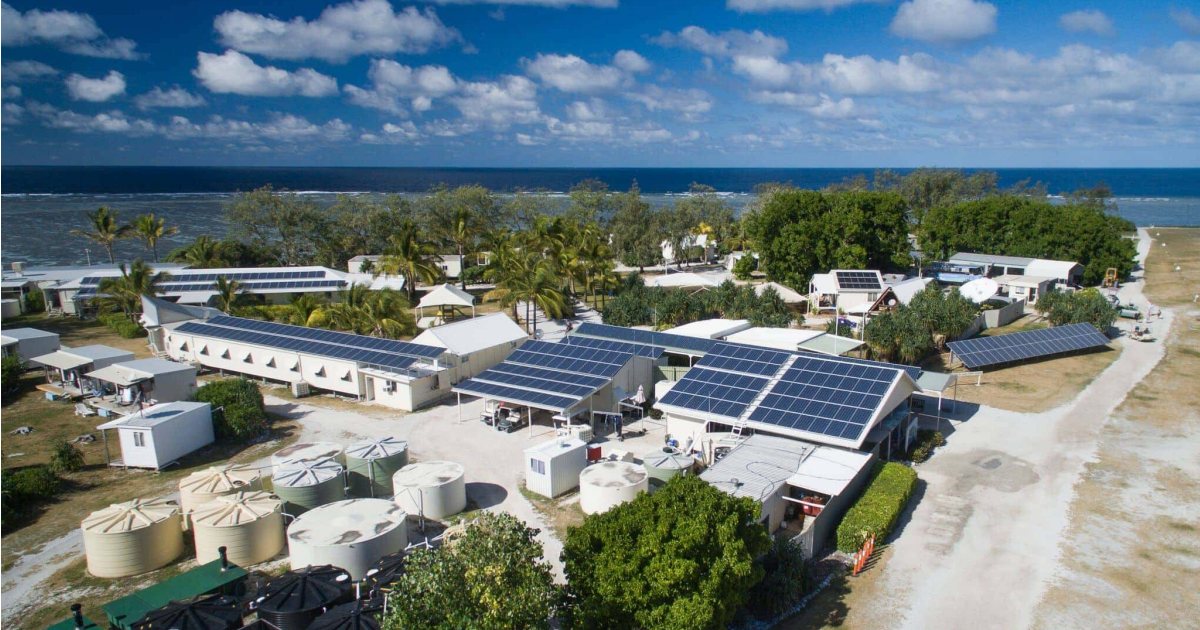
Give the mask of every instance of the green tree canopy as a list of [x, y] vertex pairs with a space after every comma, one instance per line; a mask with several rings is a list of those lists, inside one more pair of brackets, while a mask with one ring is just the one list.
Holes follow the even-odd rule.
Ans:
[[628, 192], [617, 196], [615, 209], [609, 224], [614, 252], [624, 265], [642, 268], [658, 263], [662, 258], [661, 242], [662, 229], [658, 215], [650, 205], [642, 199], [638, 185], [635, 181]]
[[1057, 291], [1049, 291], [1040, 296], [1034, 307], [1038, 312], [1044, 315], [1051, 324], [1057, 326], [1078, 323], [1091, 323], [1102, 332], [1107, 331], [1114, 323], [1118, 314], [1116, 309], [1100, 291], [1092, 288], [1072, 293]]
[[487, 512], [468, 525], [462, 534], [438, 549], [415, 551], [407, 560], [405, 572], [393, 586], [393, 594], [389, 596], [389, 612], [383, 623], [384, 630], [400, 630], [410, 628], [500, 630], [547, 627], [559, 596], [549, 567], [542, 558], [543, 548], [535, 538], [537, 531], [526, 526], [522, 521], [507, 513]]
[[316, 262], [324, 241], [328, 236], [331, 223], [329, 214], [312, 201], [291, 193], [276, 193], [269, 185], [253, 191], [239, 194], [227, 208], [226, 215], [235, 235], [243, 241], [264, 252], [268, 252], [276, 264], [287, 266], [310, 264]]
[[770, 538], [758, 521], [760, 506], [754, 499], [733, 497], [694, 476], [676, 477], [655, 493], [642, 495], [603, 514], [589, 516], [581, 526], [570, 530], [564, 545], [563, 558], [569, 583], [572, 622], [580, 628], [710, 629], [725, 628], [748, 597], [749, 590], [762, 579], [763, 570], [754, 560], [770, 547]]
[[102, 206], [95, 211], [87, 213], [90, 230], [72, 230], [71, 234], [85, 238], [103, 247], [111, 263], [115, 263], [115, 247], [116, 241], [129, 237], [132, 232], [132, 226], [120, 224], [117, 210]]

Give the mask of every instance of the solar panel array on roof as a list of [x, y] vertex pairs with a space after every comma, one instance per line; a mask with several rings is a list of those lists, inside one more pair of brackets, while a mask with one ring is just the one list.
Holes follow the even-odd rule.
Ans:
[[257, 331], [271, 334], [308, 339], [315, 341], [393, 353], [422, 358], [436, 358], [447, 351], [440, 347], [329, 330], [296, 326], [229, 316], [220, 316], [207, 321], [209, 324]]
[[900, 370], [884, 366], [873, 366], [803, 355], [798, 356], [749, 416], [749, 420], [800, 431], [857, 442], [861, 439], [880, 404], [892, 385], [899, 378]]
[[1106, 346], [1110, 340], [1089, 323], [1079, 323], [1038, 330], [983, 337], [947, 343], [951, 351], [970, 369], [1048, 356], [1092, 348]]
[[[242, 289], [249, 292], [274, 289], [340, 289], [346, 287], [348, 282], [338, 279], [323, 279], [319, 280], [263, 281], [255, 282], [251, 281], [239, 282]], [[185, 283], [179, 282], [166, 282], [156, 286], [157, 291], [161, 293], [175, 293], [209, 291], [216, 291], [216, 282]], [[96, 294], [98, 289], [93, 287], [84, 287], [77, 292], [78, 298]]]
[[397, 355], [393, 353], [375, 350], [370, 350], [359, 347], [320, 342], [308, 339], [196, 322], [185, 322], [174, 330], [182, 334], [190, 334], [309, 354], [398, 370], [406, 370], [419, 360], [417, 357]]
[[664, 347], [623, 342], [613, 340], [573, 335], [565, 338], [563, 343], [588, 347], [625, 352], [655, 359], [662, 355], [665, 351]]
[[739, 417], [767, 383], [768, 378], [709, 369], [697, 366], [687, 372], [685, 376], [660, 400], [661, 404], [734, 418]]
[[571, 397], [548, 394], [518, 387], [500, 385], [475, 379], [470, 379], [455, 386], [454, 391], [487, 398], [500, 400], [542, 408], [549, 408], [557, 410], [565, 410], [575, 405], [579, 400]]
[[717, 341], [709, 339], [621, 327], [590, 322], [585, 322], [576, 329], [574, 334], [579, 335], [646, 345], [654, 345], [674, 349], [688, 350], [700, 353], [706, 353]]
[[712, 348], [696, 365], [711, 368], [767, 376], [773, 375], [786, 361], [791, 355], [787, 352], [772, 350], [754, 346], [724, 343], [717, 343]]
[[[247, 281], [262, 280], [287, 280], [325, 278], [327, 273], [323, 270], [277, 271], [253, 271], [241, 272], [213, 273], [201, 270], [194, 272], [186, 270], [179, 270], [170, 272], [172, 280], [180, 282], [214, 282], [219, 277], [223, 277], [229, 280]], [[94, 276], [87, 276], [80, 281], [81, 285], [98, 285], [103, 278]]]
[[630, 353], [563, 343], [554, 343], [540, 340], [526, 343], [508, 357], [507, 362], [611, 378], [633, 357]]
[[[869, 366], [884, 366], [902, 370], [911, 377], [914, 381], [919, 378], [924, 371], [921, 367], [915, 366], [885, 362], [842, 356], [838, 356], [837, 361], [846, 362]], [[807, 354], [811, 352], [803, 349], [800, 351]], [[819, 354], [812, 351], [811, 354]]]
[[835, 275], [840, 289], [852, 289], [873, 290], [882, 291], [882, 286], [878, 274], [874, 272], [860, 271], [835, 271]]

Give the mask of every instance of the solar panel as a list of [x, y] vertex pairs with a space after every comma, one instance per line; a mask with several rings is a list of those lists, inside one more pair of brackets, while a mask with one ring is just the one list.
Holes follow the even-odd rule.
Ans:
[[707, 353], [717, 341], [709, 339], [614, 326], [590, 322], [585, 322], [576, 329], [575, 334], [585, 336], [645, 345], [655, 345], [669, 348], [693, 351], [697, 353]]
[[509, 369], [489, 369], [474, 377], [477, 380], [515, 387], [568, 396], [581, 399], [592, 394], [598, 388], [596, 387], [568, 382], [559, 379], [539, 377], [531, 374], [532, 370], [545, 371], [526, 367], [524, 373], [520, 370], [513, 370], [511, 365]]
[[805, 356], [798, 357], [750, 414], [749, 420], [788, 429], [859, 442], [888, 391], [900, 374], [898, 369], [884, 365], [874, 365]]
[[[871, 366], [884, 366], [904, 371], [907, 374], [915, 381], [920, 377], [923, 372], [922, 368], [915, 366], [885, 362], [841, 356], [833, 357], [826, 355], [820, 355], [829, 359], [843, 362], [854, 363]], [[809, 354], [821, 354], [810, 351], [801, 350], [802, 353]]]
[[874, 272], [860, 271], [835, 271], [836, 278], [840, 289], [854, 289], [882, 291], [882, 286], [878, 274]]
[[565, 410], [578, 403], [579, 399], [566, 396], [536, 392], [531, 390], [486, 382], [473, 378], [461, 382], [453, 388], [453, 391], [488, 398], [498, 399], [515, 403], [539, 407], [545, 407], [557, 410]]
[[739, 417], [767, 384], [767, 378], [714, 370], [696, 366], [686, 373], [659, 402], [663, 405], [673, 406], [733, 418]]
[[633, 356], [629, 353], [571, 344], [540, 341], [531, 341], [523, 345], [506, 359], [506, 362], [569, 372], [610, 378], [616, 375]]
[[698, 362], [697, 366], [765, 376], [773, 376], [791, 355], [787, 352], [779, 351], [753, 346], [723, 343], [716, 343], [707, 355]]
[[1089, 323], [1080, 323], [1037, 330], [948, 342], [949, 349], [970, 369], [1001, 364], [1106, 346], [1110, 340]]
[[490, 372], [505, 373], [515, 376], [526, 378], [533, 378], [588, 387], [594, 390], [599, 388], [608, 383], [609, 379], [603, 377], [552, 370], [507, 362], [502, 362], [486, 371]]
[[186, 322], [175, 329], [177, 333], [197, 335], [309, 354], [398, 370], [407, 370], [419, 359], [409, 356], [400, 356], [392, 353], [321, 342], [300, 338], [196, 322]]
[[440, 347], [329, 330], [290, 325], [229, 316], [218, 316], [206, 322], [213, 325], [254, 331], [283, 336], [294, 337], [328, 343], [430, 359], [441, 356], [446, 350]]
[[655, 359], [662, 355], [666, 350], [660, 346], [647, 345], [574, 335], [564, 338], [563, 343], [624, 352]]

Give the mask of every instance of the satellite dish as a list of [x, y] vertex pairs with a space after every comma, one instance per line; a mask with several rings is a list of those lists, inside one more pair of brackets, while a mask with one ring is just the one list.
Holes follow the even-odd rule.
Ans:
[[973, 302], [980, 304], [993, 297], [999, 292], [999, 286], [994, 279], [986, 278], [980, 278], [966, 283], [960, 289], [960, 293], [965, 297]]

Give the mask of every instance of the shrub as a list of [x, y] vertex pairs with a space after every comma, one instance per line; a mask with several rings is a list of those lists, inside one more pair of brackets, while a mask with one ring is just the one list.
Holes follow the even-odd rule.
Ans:
[[906, 505], [915, 485], [917, 477], [915, 471], [905, 465], [893, 462], [887, 462], [877, 467], [873, 478], [861, 497], [847, 512], [837, 530], [837, 549], [843, 552], [850, 553], [857, 551], [872, 534], [880, 544], [890, 534], [900, 514]]
[[764, 620], [772, 619], [788, 611], [801, 601], [806, 592], [806, 566], [801, 545], [791, 539], [780, 539], [774, 541], [770, 550], [759, 559], [758, 563], [765, 572], [763, 580], [751, 590], [747, 604], [748, 609], [757, 617]]
[[217, 435], [222, 438], [244, 438], [259, 434], [268, 425], [261, 393], [255, 383], [243, 378], [229, 378], [210, 382], [199, 388], [195, 395], [195, 400], [210, 403], [214, 411], [214, 428]]
[[11, 355], [3, 358], [0, 362], [0, 389], [2, 389], [4, 397], [8, 398], [10, 394], [17, 392], [20, 388], [20, 381], [23, 370], [23, 364], [17, 355]]
[[60, 480], [48, 466], [37, 465], [18, 469], [5, 469], [0, 475], [0, 485], [2, 489], [0, 496], [0, 527], [6, 533], [14, 523], [29, 516], [33, 508], [39, 504], [56, 496], [61, 488]]
[[25, 295], [24, 300], [25, 313], [29, 314], [45, 312], [45, 298], [43, 293], [39, 290], [35, 290]]
[[118, 313], [109, 313], [100, 315], [96, 318], [123, 338], [131, 339], [141, 337], [146, 335], [146, 331], [138, 324], [128, 319], [124, 314]]
[[927, 461], [935, 449], [944, 445], [945, 441], [944, 437], [939, 431], [927, 430], [922, 430], [918, 432], [916, 441], [910, 450], [908, 457], [911, 462], [916, 463]]
[[732, 270], [735, 277], [740, 280], [749, 280], [752, 276], [753, 272], [757, 270], [759, 259], [748, 253], [735, 261]]
[[50, 458], [49, 468], [55, 473], [59, 474], [78, 471], [83, 467], [85, 462], [83, 453], [74, 445], [64, 440], [61, 440], [56, 443]]

